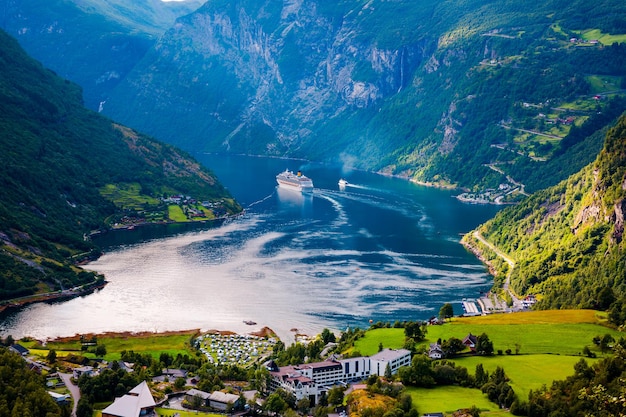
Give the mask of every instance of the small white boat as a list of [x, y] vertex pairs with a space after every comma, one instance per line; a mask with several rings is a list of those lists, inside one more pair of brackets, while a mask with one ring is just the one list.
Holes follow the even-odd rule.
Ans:
[[342, 178], [341, 178], [338, 183], [339, 186], [342, 187], [346, 187], [348, 185], [348, 181]]

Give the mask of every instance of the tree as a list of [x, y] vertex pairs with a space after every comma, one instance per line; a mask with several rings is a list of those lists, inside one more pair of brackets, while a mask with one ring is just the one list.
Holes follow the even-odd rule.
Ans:
[[476, 365], [475, 372], [475, 379], [476, 387], [480, 388], [483, 385], [488, 382], [489, 376], [488, 372], [484, 370], [482, 363], [480, 363]]
[[440, 308], [439, 315], [440, 319], [443, 321], [454, 316], [454, 312], [452, 304], [448, 303], [446, 303]]
[[101, 357], [105, 356], [107, 352], [106, 347], [106, 346], [102, 344], [98, 344], [100, 345], [97, 345], [94, 352], [97, 356]]
[[490, 340], [486, 333], [483, 333], [477, 337], [476, 352], [480, 355], [488, 356], [492, 355], [494, 351], [493, 344]]
[[331, 342], [336, 342], [336, 338], [334, 333], [329, 330], [328, 328], [324, 328], [321, 334], [322, 341], [326, 344], [327, 344]]
[[280, 414], [284, 412], [288, 407], [287, 403], [283, 399], [277, 392], [270, 394], [267, 399], [264, 406], [265, 410], [275, 413], [279, 413]]
[[392, 377], [392, 372], [391, 367], [389, 363], [387, 363], [385, 370], [384, 375], [387, 380], [391, 380], [393, 376]]
[[346, 388], [342, 386], [338, 386], [331, 388], [328, 392], [327, 397], [328, 403], [331, 405], [338, 405], [342, 404]]
[[453, 357], [457, 354], [465, 349], [467, 347], [463, 343], [463, 341], [455, 337], [451, 337], [443, 342], [441, 345], [442, 350], [447, 358]]
[[307, 397], [305, 397], [301, 399], [296, 403], [296, 407], [299, 412], [303, 414], [307, 413], [307, 412], [311, 406], [310, 401]]
[[186, 379], [182, 377], [177, 377], [174, 383], [174, 387], [178, 390], [180, 391], [180, 390], [184, 389], [184, 388], [186, 384]]
[[408, 338], [413, 338], [417, 342], [424, 340], [426, 332], [425, 326], [424, 326], [419, 322], [406, 322], [404, 330], [405, 336]]
[[609, 349], [611, 345], [615, 340], [611, 335], [607, 333], [602, 337], [600, 341], [599, 346], [602, 352], [603, 353], [604, 353]]
[[51, 364], [55, 363], [57, 358], [57, 354], [55, 350], [54, 349], [50, 349], [48, 353], [46, 358], [49, 363]]

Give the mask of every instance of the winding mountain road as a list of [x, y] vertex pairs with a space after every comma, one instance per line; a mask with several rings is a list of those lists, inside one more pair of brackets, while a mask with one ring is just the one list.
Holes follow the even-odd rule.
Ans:
[[522, 302], [514, 293], [510, 288], [510, 278], [512, 274], [515, 264], [514, 260], [507, 255], [501, 251], [494, 245], [483, 237], [477, 229], [473, 233], [473, 237], [491, 249], [496, 255], [504, 260], [509, 266], [509, 270], [506, 276], [506, 279], [503, 285], [503, 289], [509, 293], [513, 302], [513, 306], [512, 307], [514, 311], [520, 311], [524, 309]]

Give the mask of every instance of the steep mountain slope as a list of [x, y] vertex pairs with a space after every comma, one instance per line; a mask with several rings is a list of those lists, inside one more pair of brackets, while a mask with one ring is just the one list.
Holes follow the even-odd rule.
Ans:
[[99, 251], [84, 236], [93, 230], [105, 227], [105, 219], [135, 213], [131, 207], [122, 208], [109, 190], [134, 190], [134, 201], [147, 202], [141, 208], [146, 212], [151, 204], [163, 195], [186, 194], [200, 200], [219, 202], [224, 213], [235, 213], [241, 210], [213, 175], [183, 152], [123, 127], [83, 107], [79, 87], [58, 77], [27, 56], [14, 39], [0, 30], [0, 156], [0, 187], [2, 194], [0, 201], [0, 300], [67, 288], [94, 281], [94, 275], [74, 266], [73, 262], [96, 255]]
[[0, 27], [17, 38], [30, 55], [41, 61], [60, 75], [77, 83], [83, 87], [87, 106], [96, 110], [112, 88], [123, 79], [163, 32], [172, 25], [176, 18], [191, 12], [202, 4], [202, 0], [187, 0], [183, 2], [163, 2], [159, 0], [109, 0], [105, 2], [97, 0], [0, 0]]
[[[625, 107], [623, 101], [612, 102], [616, 95], [622, 95], [626, 46], [615, 43], [626, 39], [610, 35], [625, 34], [626, 4], [616, 0], [597, 3], [557, 0], [535, 3], [518, 0], [408, 1], [284, 1], [212, 0], [190, 15], [179, 18], [115, 90], [104, 106], [105, 113], [186, 149], [285, 155], [337, 162], [409, 177], [419, 181], [483, 188], [506, 182], [506, 173], [535, 190], [548, 175], [552, 185], [593, 160], [595, 152], [582, 152], [583, 158], [567, 159], [565, 164], [574, 171], [552, 173], [546, 162], [559, 153], [568, 156], [571, 146], [587, 137], [564, 138], [591, 121], [595, 130], [612, 121]], [[609, 106], [614, 108], [604, 120], [591, 120], [598, 111], [604, 113]], [[596, 139], [588, 147], [597, 150], [602, 144]]]
[[[626, 212], [626, 114], [607, 133], [604, 146], [595, 162], [556, 186], [539, 192], [516, 206], [505, 209], [477, 230], [482, 236], [515, 261], [515, 265], [510, 278], [512, 287], [520, 294], [540, 294], [539, 306], [543, 308], [578, 307], [608, 309], [616, 299], [626, 298], [626, 244], [624, 240], [624, 219]], [[471, 233], [463, 239], [481, 250], [485, 259], [495, 259], [484, 246], [480, 245]], [[493, 261], [491, 265], [502, 272], [503, 266]], [[621, 319], [615, 320], [618, 324], [626, 319], [626, 315]]]

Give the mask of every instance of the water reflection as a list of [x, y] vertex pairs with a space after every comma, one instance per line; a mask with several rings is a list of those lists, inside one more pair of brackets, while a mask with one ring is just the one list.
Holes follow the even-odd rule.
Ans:
[[[275, 174], [284, 168], [283, 162], [259, 158], [229, 158], [212, 158], [208, 164], [246, 208], [245, 215], [220, 227], [186, 232], [156, 239], [147, 235], [133, 242], [114, 238], [125, 245], [108, 252], [88, 267], [106, 275], [110, 283], [99, 292], [63, 303], [32, 305], [0, 322], [0, 334], [27, 335], [39, 338], [108, 331], [153, 331], [218, 328], [244, 332], [256, 330], [243, 321], [251, 320], [274, 329], [280, 337], [289, 340], [292, 327], [308, 333], [318, 333], [324, 326], [342, 330], [346, 325], [367, 327], [369, 320], [389, 321], [423, 319], [435, 315], [444, 302], [459, 302], [489, 288], [491, 280], [483, 266], [458, 243], [461, 233], [469, 230], [495, 213], [496, 208], [464, 205], [451, 198], [449, 192], [422, 188], [402, 180], [317, 166], [306, 167], [317, 188], [311, 194], [302, 194], [276, 187]], [[350, 184], [344, 191], [338, 190], [338, 177], [350, 174]], [[249, 179], [242, 185], [241, 177]]]

